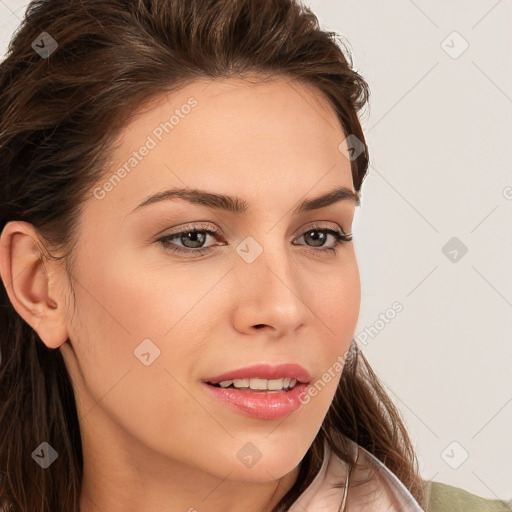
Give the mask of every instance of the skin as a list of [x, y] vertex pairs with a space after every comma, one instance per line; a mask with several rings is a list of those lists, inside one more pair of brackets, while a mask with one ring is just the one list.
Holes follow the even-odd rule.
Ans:
[[[192, 96], [199, 102], [101, 201], [90, 193], [84, 205], [71, 275], [65, 273], [63, 263], [47, 259], [32, 225], [14, 220], [6, 226], [0, 239], [1, 275], [15, 308], [49, 348], [61, 350], [75, 390], [85, 455], [81, 512], [132, 511], [269, 512], [294, 483], [300, 462], [319, 431], [339, 381], [340, 371], [310, 402], [282, 420], [265, 420], [245, 416], [210, 398], [201, 382], [216, 374], [257, 363], [295, 362], [307, 368], [314, 382], [348, 350], [359, 316], [360, 280], [353, 242], [340, 243], [337, 254], [319, 249], [336, 245], [332, 234], [319, 246], [305, 235], [313, 223], [350, 233], [356, 204], [346, 200], [314, 211], [292, 214], [296, 204], [342, 185], [354, 191], [349, 161], [337, 147], [346, 138], [332, 108], [319, 92], [305, 85], [280, 79], [258, 84], [232, 79], [194, 82], [179, 91], [161, 97], [124, 127], [111, 160], [109, 178], [144, 142], [156, 127]], [[197, 188], [243, 198], [250, 208], [241, 215], [173, 199], [131, 211], [149, 196], [172, 186]], [[156, 239], [199, 222], [220, 231], [219, 238], [208, 236], [203, 245], [211, 247], [201, 256], [173, 253]], [[142, 340], [149, 338], [160, 350], [160, 356], [146, 367], [133, 353]], [[235, 250], [247, 235], [253, 237], [264, 250], [250, 265]], [[236, 453], [250, 441], [263, 455], [251, 468], [241, 463]]]

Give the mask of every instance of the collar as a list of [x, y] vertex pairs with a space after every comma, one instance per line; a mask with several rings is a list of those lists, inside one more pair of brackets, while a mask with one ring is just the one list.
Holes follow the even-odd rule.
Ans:
[[[385, 466], [382, 462], [364, 448], [353, 441], [345, 437], [346, 442], [353, 457], [357, 459], [358, 469], [350, 475], [347, 497], [346, 510], [370, 512], [424, 512], [410, 492], [391, 470]], [[324, 454], [321, 468], [311, 483], [290, 507], [288, 512], [339, 512], [344, 493], [344, 488], [336, 488], [335, 485], [344, 484], [346, 480], [348, 469], [348, 464], [341, 460], [331, 449], [326, 440], [324, 446]], [[360, 481], [370, 477], [369, 482], [360, 484]]]

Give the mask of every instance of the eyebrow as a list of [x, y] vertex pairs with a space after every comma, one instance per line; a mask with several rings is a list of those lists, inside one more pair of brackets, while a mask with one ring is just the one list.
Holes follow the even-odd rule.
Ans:
[[[218, 209], [238, 214], [242, 214], [246, 212], [249, 206], [247, 202], [239, 197], [211, 193], [200, 189], [180, 188], [172, 188], [148, 197], [134, 209], [131, 213], [149, 205], [166, 200], [170, 200], [178, 198], [186, 201], [190, 203], [205, 206], [209, 208]], [[319, 209], [341, 201], [351, 201], [358, 207], [360, 204], [359, 194], [346, 187], [340, 186], [326, 193], [300, 203], [293, 211], [294, 214]]]

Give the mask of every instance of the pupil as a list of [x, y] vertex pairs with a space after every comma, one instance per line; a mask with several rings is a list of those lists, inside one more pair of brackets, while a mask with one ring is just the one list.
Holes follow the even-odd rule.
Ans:
[[[313, 239], [314, 242], [319, 242], [321, 243], [312, 244], [314, 245], [321, 246], [323, 242], [326, 235], [322, 232], [317, 230], [310, 230], [306, 236], [310, 235], [309, 236]], [[316, 236], [312, 235], [316, 233]]]
[[[183, 242], [188, 241], [192, 241], [193, 244], [191, 248], [195, 248], [200, 247], [204, 242], [204, 240], [205, 234], [194, 231], [191, 231], [193, 232], [189, 232], [185, 235], [185, 239], [184, 241], [182, 237], [182, 241], [186, 247], [191, 247], [189, 246]], [[196, 239], [199, 237], [199, 240]]]

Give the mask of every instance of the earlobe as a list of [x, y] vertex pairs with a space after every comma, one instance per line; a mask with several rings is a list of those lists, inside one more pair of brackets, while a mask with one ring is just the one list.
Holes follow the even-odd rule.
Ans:
[[20, 221], [12, 221], [7, 223], [0, 237], [0, 274], [10, 300], [19, 315], [36, 331], [43, 342], [49, 348], [57, 348], [68, 340], [67, 327], [65, 321], [65, 313], [53, 296], [56, 292], [55, 279], [51, 273], [49, 274], [43, 262], [44, 256], [41, 252], [38, 242], [37, 232], [31, 224]]

